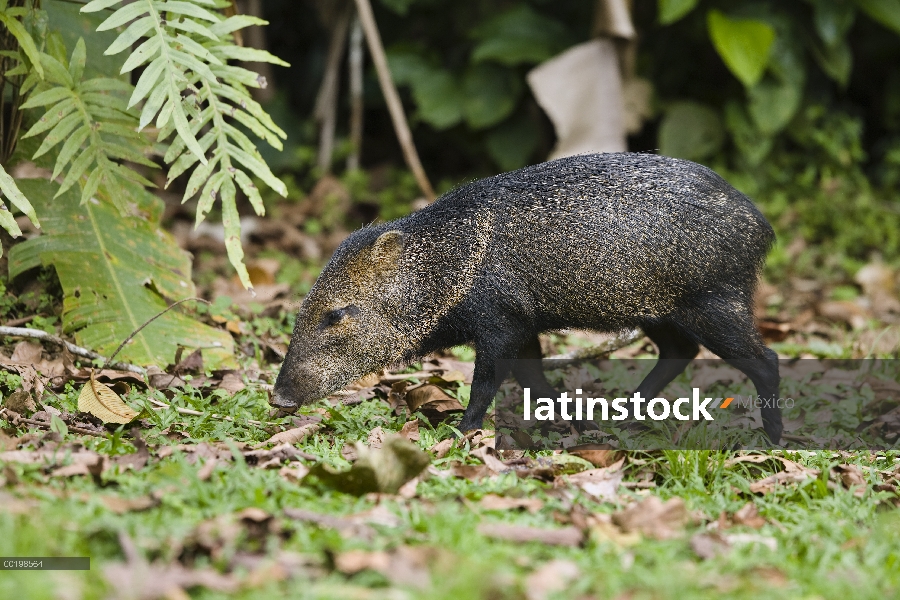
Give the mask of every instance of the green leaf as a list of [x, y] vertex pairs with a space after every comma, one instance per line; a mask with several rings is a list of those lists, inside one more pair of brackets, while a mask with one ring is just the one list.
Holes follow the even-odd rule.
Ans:
[[[123, 65], [120, 71], [121, 74], [128, 73], [154, 57], [162, 45], [162, 39], [158, 36], [154, 36], [144, 41], [129, 57]], [[159, 57], [155, 60], [164, 60], [164, 57]]]
[[812, 53], [818, 64], [827, 75], [844, 87], [848, 84], [852, 69], [852, 62], [853, 56], [850, 46], [846, 43], [840, 43], [832, 47], [819, 48], [817, 44], [811, 44]]
[[198, 204], [195, 217], [195, 228], [204, 219], [206, 215], [212, 208], [216, 199], [219, 190], [224, 180], [229, 179], [227, 171], [219, 171], [213, 175], [207, 180], [198, 200]]
[[67, 68], [58, 60], [46, 53], [41, 53], [40, 57], [40, 61], [45, 73], [45, 78], [51, 82], [71, 88], [74, 88], [74, 82]]
[[482, 64], [472, 67], [467, 71], [463, 80], [463, 112], [468, 125], [474, 129], [482, 129], [497, 124], [511, 114], [515, 107], [522, 90], [520, 79], [514, 71], [495, 65]]
[[106, 50], [104, 54], [109, 55], [113, 55], [131, 47], [134, 43], [152, 29], [156, 21], [152, 16], [147, 16], [136, 20], [129, 25]]
[[475, 62], [492, 61], [511, 66], [522, 64], [540, 63], [562, 51], [573, 42], [565, 26], [553, 19], [536, 12], [526, 4], [521, 4], [481, 24], [473, 30], [473, 37], [479, 42], [472, 51], [471, 59]]
[[230, 261], [237, 273], [240, 281], [245, 289], [253, 289], [246, 266], [243, 261], [243, 251], [240, 238], [241, 225], [235, 198], [236, 192], [234, 183], [230, 177], [225, 177], [220, 188], [222, 204], [222, 218], [224, 229], [226, 250]]
[[191, 130], [184, 111], [181, 100], [180, 92], [170, 82], [170, 90], [169, 94], [170, 100], [169, 104], [172, 108], [172, 117], [179, 136], [183, 139], [186, 144], [188, 149], [198, 156], [199, 160], [204, 163], [207, 162], [203, 152]]
[[773, 145], [773, 138], [760, 133], [754, 126], [739, 103], [732, 101], [725, 105], [725, 122], [734, 142], [742, 157], [751, 166], [757, 166], [769, 155]]
[[82, 192], [79, 203], [84, 204], [96, 195], [103, 178], [104, 170], [98, 168], [94, 170], [88, 178], [82, 190]]
[[[218, 161], [215, 157], [205, 164], [201, 164], [194, 170], [189, 179], [182, 199], [182, 203], [193, 197], [201, 188], [206, 183]], [[167, 182], [167, 186], [172, 180], [171, 178]], [[195, 158], [197, 155], [189, 154]]]
[[74, 98], [69, 98], [60, 102], [45, 113], [21, 138], [24, 139], [44, 132], [52, 128], [64, 118], [77, 108]]
[[[162, 55], [151, 62], [144, 70], [140, 77], [128, 102], [127, 106], [130, 108], [139, 102], [154, 88], [166, 69], [167, 62]], [[141, 117], [142, 127], [152, 119], [152, 115], [146, 115], [147, 111], [146, 106]], [[159, 88], [168, 89], [167, 85], [161, 85], [153, 92], [157, 92]]]
[[68, 138], [61, 149], [56, 161], [52, 177], [52, 179], [56, 179], [78, 150], [80, 150], [82, 145], [85, 141], [90, 133], [90, 128], [84, 124], [72, 134]]
[[35, 153], [32, 158], [37, 158], [45, 153], [58, 144], [72, 132], [74, 128], [83, 122], [82, 114], [74, 113], [69, 115], [56, 124], [52, 130], [47, 134], [38, 150]]
[[[11, 176], [7, 174], [2, 165], [0, 165], [0, 194], [9, 199], [12, 204], [26, 215], [36, 227], [40, 228], [41, 226], [36, 216], [34, 209], [26, 197], [20, 190]], [[16, 224], [15, 231], [8, 227], [4, 227], [10, 234], [16, 236], [21, 234]]]
[[462, 121], [462, 107], [464, 99], [461, 88], [451, 73], [447, 71], [435, 69], [415, 80], [412, 85], [412, 95], [418, 110], [418, 117], [438, 130], [446, 129]]
[[142, 109], [138, 128], [142, 130], [149, 124], [160, 110], [168, 95], [168, 91], [167, 86], [157, 86], [149, 96]]
[[798, 86], [792, 81], [783, 82], [767, 81], [761, 82], [748, 90], [749, 103], [748, 108], [751, 116], [759, 131], [765, 135], [773, 135], [783, 129], [790, 121], [796, 113], [800, 106], [802, 98], [802, 86]]
[[681, 19], [693, 10], [698, 3], [698, 0], [658, 0], [658, 20], [660, 24], [666, 25], [671, 24]]
[[26, 102], [22, 104], [22, 108], [29, 109], [59, 102], [67, 98], [72, 98], [72, 92], [67, 88], [59, 86], [60, 87], [53, 87], [30, 97]]
[[72, 78], [73, 82], [79, 82], [82, 78], [84, 72], [86, 61], [86, 46], [83, 38], [79, 38], [73, 51], [70, 59], [69, 68], [69, 72]]
[[855, 0], [856, 5], [871, 18], [877, 22], [896, 32], [900, 32], [900, 0]]
[[135, 2], [128, 4], [117, 10], [97, 27], [97, 31], [104, 31], [116, 28], [146, 14], [151, 10], [149, 1], [144, 0], [140, 0]]
[[[22, 188], [38, 201], [38, 209], [46, 215], [43, 235], [15, 246], [10, 253], [10, 277], [15, 277], [33, 266], [53, 265], [65, 294], [62, 317], [64, 331], [74, 334], [77, 343], [108, 355], [137, 328], [166, 308], [168, 302], [196, 295], [191, 279], [191, 260], [170, 235], [159, 228], [158, 222], [135, 217], [122, 217], [113, 206], [95, 200], [80, 205], [78, 194], [71, 190], [54, 201], [56, 183], [36, 179], [22, 181]], [[178, 345], [194, 348], [202, 347], [206, 366], [232, 364], [233, 343], [229, 334], [206, 326], [175, 310], [165, 313], [146, 327], [123, 350], [118, 359], [138, 364], [164, 366], [173, 362]], [[139, 205], [159, 202], [151, 198], [131, 197], [130, 201]]]
[[710, 37], [718, 53], [732, 73], [747, 87], [751, 87], [759, 81], [768, 65], [770, 52], [775, 39], [775, 30], [766, 22], [749, 19], [732, 19], [718, 10], [710, 10], [707, 22]]
[[680, 102], [673, 105], [667, 110], [660, 126], [658, 142], [661, 154], [678, 158], [693, 160], [699, 160], [710, 156], [720, 149], [724, 141], [724, 132], [719, 115], [712, 108], [693, 102]]
[[171, 28], [205, 37], [211, 40], [218, 41], [219, 39], [212, 31], [210, 28], [190, 19], [182, 19], [177, 21], [170, 21], [166, 24]]
[[71, 165], [56, 195], [61, 195], [77, 182], [84, 174], [96, 157], [96, 151], [99, 149], [89, 149], [78, 156]]
[[265, 209], [263, 201], [258, 189], [247, 174], [243, 170], [237, 169], [234, 175], [237, 182], [249, 200], [257, 215], [261, 216], [265, 216]]
[[41, 54], [31, 36], [19, 20], [4, 13], [0, 12], [0, 23], [5, 25], [10, 34], [15, 38], [22, 50], [31, 62], [34, 69], [41, 78], [44, 78], [44, 70], [41, 61]]
[[283, 197], [287, 196], [287, 189], [284, 183], [276, 177], [274, 175], [258, 153], [254, 156], [249, 153], [234, 147], [229, 147], [226, 151], [229, 155], [242, 164], [258, 177], [263, 180], [266, 184]]
[[813, 22], [820, 38], [828, 48], [843, 45], [845, 36], [855, 20], [856, 11], [852, 2], [848, 0], [814, 0]]
[[191, 3], [177, 0], [168, 0], [164, 2], [155, 2], [154, 5], [160, 12], [166, 12], [179, 14], [216, 23], [221, 19], [215, 14]]
[[289, 67], [290, 64], [267, 51], [248, 47], [232, 46], [220, 46], [217, 50], [222, 55], [229, 59], [238, 60], [248, 62], [263, 62], [275, 64], [280, 66]]
[[211, 25], [209, 29], [216, 36], [220, 37], [249, 26], [261, 26], [268, 25], [268, 21], [253, 16], [240, 14], [234, 15], [218, 23]]
[[95, 12], [106, 9], [120, 3], [123, 0], [92, 0], [81, 8], [81, 12], [86, 13]]

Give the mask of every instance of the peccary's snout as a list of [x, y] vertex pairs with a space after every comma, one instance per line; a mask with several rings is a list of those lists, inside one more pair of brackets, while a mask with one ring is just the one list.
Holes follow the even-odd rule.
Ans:
[[282, 368], [276, 380], [270, 402], [272, 406], [285, 410], [295, 409], [319, 397], [316, 393], [312, 384], [312, 378], [296, 367], [290, 368], [286, 363]]

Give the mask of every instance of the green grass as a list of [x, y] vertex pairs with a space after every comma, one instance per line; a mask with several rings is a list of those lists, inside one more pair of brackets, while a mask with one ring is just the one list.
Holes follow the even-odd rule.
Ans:
[[[124, 560], [118, 537], [125, 531], [148, 560], [225, 569], [232, 554], [240, 552], [297, 553], [309, 559], [310, 573], [283, 581], [271, 580], [227, 594], [193, 587], [192, 598], [290, 597], [295, 598], [524, 598], [529, 574], [551, 558], [574, 561], [581, 573], [557, 598], [759, 598], [885, 598], [900, 593], [900, 514], [890, 502], [891, 493], [869, 491], [861, 498], [821, 478], [758, 497], [749, 493], [749, 483], [773, 471], [771, 464], [725, 466], [730, 453], [710, 451], [672, 451], [636, 456], [624, 481], [634, 480], [638, 468], [653, 470], [656, 487], [646, 492], [621, 490], [618, 504], [601, 504], [571, 487], [567, 495], [545, 483], [509, 474], [478, 482], [435, 476], [420, 482], [416, 499], [357, 497], [289, 482], [274, 470], [258, 470], [239, 460], [220, 464], [207, 481], [201, 481], [187, 453], [177, 451], [162, 460], [155, 457], [163, 445], [209, 441], [255, 442], [268, 438], [268, 431], [246, 424], [246, 419], [269, 421], [265, 393], [250, 388], [231, 397], [218, 396], [213, 407], [192, 389], [171, 399], [171, 405], [234, 416], [236, 423], [160, 410], [149, 416], [154, 425], [141, 433], [152, 446], [150, 463], [140, 471], [107, 471], [100, 487], [90, 477], [49, 478], [39, 466], [8, 464], [0, 509], [0, 555], [86, 555], [92, 558], [92, 571], [57, 573], [1, 572], [0, 597], [59, 599], [61, 589], [78, 590], [83, 598], [107, 598], [110, 592], [102, 574], [105, 563]], [[581, 549], [492, 540], [477, 532], [478, 523], [503, 522], [550, 528], [576, 504], [590, 513], [612, 513], [645, 494], [683, 498], [695, 521], [675, 538], [661, 541], [648, 538], [623, 546], [595, 533]], [[298, 447], [336, 466], [349, 465], [339, 454], [345, 443], [364, 439], [375, 425], [396, 432], [406, 419], [392, 416], [386, 404], [375, 399], [352, 407], [317, 405], [303, 412], [328, 407], [327, 427]], [[434, 547], [440, 558], [430, 565], [430, 582], [425, 589], [407, 588], [402, 593], [383, 575], [370, 570], [347, 576], [333, 569], [333, 556], [350, 549], [386, 550], [403, 545]], [[691, 550], [690, 536], [705, 529], [723, 511], [732, 514], [751, 500], [768, 523], [759, 530], [733, 529], [776, 540], [776, 550], [752, 542], [710, 560], [702, 560]], [[244, 529], [216, 556], [198, 548], [195, 531], [199, 524], [231, 515], [252, 506], [274, 514], [282, 532], [255, 539]], [[285, 518], [283, 508], [293, 507], [337, 515], [354, 514], [373, 508], [379, 501], [398, 517], [398, 527], [375, 526], [374, 539], [344, 537], [337, 531]], [[841, 456], [822, 452], [790, 454], [791, 459], [827, 474], [831, 466], [844, 462], [886, 469], [899, 460], [895, 454]], [[537, 513], [484, 511], [477, 501], [487, 493], [543, 499], [544, 505]], [[121, 433], [102, 438], [65, 437], [112, 456], [135, 449]], [[159, 505], [146, 511], [116, 514], [104, 502], [103, 497], [139, 498], [157, 493]], [[454, 432], [445, 424], [435, 430], [422, 426], [419, 444], [424, 449]], [[465, 450], [453, 450], [446, 458], [432, 461], [438, 470], [455, 460], [477, 463]], [[73, 410], [76, 395], [71, 389], [53, 403]], [[129, 401], [138, 407], [143, 393], [132, 392]], [[176, 443], [161, 433], [183, 431]]]

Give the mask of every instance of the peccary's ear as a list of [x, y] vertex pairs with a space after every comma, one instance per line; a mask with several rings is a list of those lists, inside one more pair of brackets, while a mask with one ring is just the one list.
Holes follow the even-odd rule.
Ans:
[[392, 230], [384, 233], [379, 236], [374, 243], [371, 250], [371, 255], [373, 262], [383, 269], [390, 269], [395, 267], [402, 253], [406, 237], [404, 233], [398, 230]]

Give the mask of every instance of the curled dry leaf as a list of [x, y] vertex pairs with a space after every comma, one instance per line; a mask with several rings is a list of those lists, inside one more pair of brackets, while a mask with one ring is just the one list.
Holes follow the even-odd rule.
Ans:
[[588, 461], [594, 466], [600, 468], [608, 467], [622, 458], [623, 453], [614, 449], [609, 444], [583, 444], [568, 448], [566, 452]]
[[256, 445], [254, 448], [260, 448], [267, 445], [295, 444], [303, 441], [310, 435], [318, 431], [321, 426], [317, 423], [310, 423], [303, 426], [280, 432], [274, 435], [267, 440]]
[[559, 478], [578, 487], [590, 495], [602, 501], [613, 502], [617, 499], [617, 492], [623, 478], [624, 473], [621, 468], [625, 459], [621, 459], [610, 467], [589, 470]]
[[366, 445], [370, 448], [375, 449], [380, 449], [385, 441], [386, 434], [381, 426], [377, 426], [371, 430], [368, 436]]
[[441, 441], [432, 446], [429, 450], [435, 457], [439, 459], [445, 457], [454, 446], [455, 440], [451, 438], [441, 440]]
[[130, 422], [139, 414], [130, 407], [109, 387], [97, 381], [92, 370], [90, 380], [83, 387], [78, 399], [78, 410], [95, 416], [105, 423], [113, 423], [124, 424]]
[[751, 528], [758, 529], [764, 526], [766, 523], [766, 519], [759, 514], [757, 506], [753, 502], [748, 502], [740, 509], [734, 513], [733, 518], [734, 525], [743, 525]]
[[348, 471], [338, 471], [324, 463], [319, 463], [310, 468], [310, 476], [314, 476], [323, 485], [347, 493], [359, 496], [371, 492], [394, 494], [406, 483], [419, 474], [430, 462], [430, 457], [417, 446], [399, 436], [391, 435], [386, 438], [381, 449], [372, 449], [358, 443], [357, 448], [358, 458]]
[[464, 412], [464, 407], [454, 398], [449, 395], [437, 385], [428, 384], [406, 391], [405, 401], [411, 413], [419, 411], [433, 424], [439, 423], [451, 416]]
[[730, 550], [730, 545], [727, 539], [721, 533], [715, 532], [710, 533], [698, 533], [692, 536], [690, 542], [691, 548], [697, 556], [705, 560], [711, 559]]
[[640, 502], [612, 515], [612, 522], [626, 533], [637, 532], [656, 539], [668, 539], [676, 536], [688, 521], [689, 516], [683, 500], [678, 497], [674, 497], [665, 502], [654, 496], [649, 496]]
[[405, 423], [399, 433], [400, 436], [412, 442], [419, 441], [420, 437], [419, 430], [419, 420], [413, 420]]
[[37, 407], [31, 393], [24, 390], [16, 390], [9, 395], [4, 401], [3, 405], [8, 409], [12, 411], [26, 416], [36, 411]]
[[831, 473], [840, 480], [844, 488], [853, 491], [854, 496], [861, 497], [865, 494], [867, 487], [867, 483], [860, 468], [856, 465], [846, 464], [842, 464], [832, 468]]

